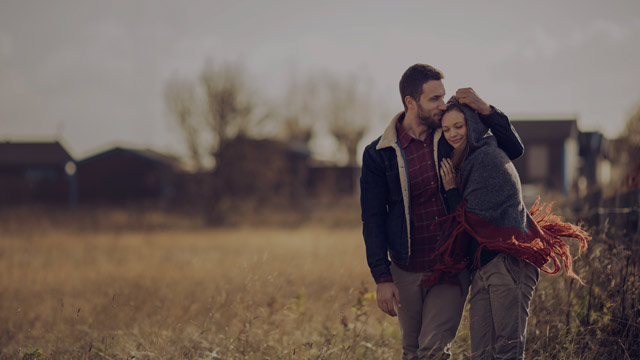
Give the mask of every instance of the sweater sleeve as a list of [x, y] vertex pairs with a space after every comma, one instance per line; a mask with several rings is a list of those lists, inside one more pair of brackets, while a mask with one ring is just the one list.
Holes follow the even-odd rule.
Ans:
[[496, 147], [483, 147], [477, 151], [465, 161], [469, 164], [468, 170], [463, 176], [464, 191], [463, 198], [467, 201], [466, 209], [477, 214], [501, 213], [505, 209], [517, 209], [521, 198], [521, 188], [517, 171], [505, 153]]
[[450, 213], [454, 213], [461, 202], [462, 201], [462, 197], [458, 188], [456, 187], [446, 190], [446, 197], [450, 211]]

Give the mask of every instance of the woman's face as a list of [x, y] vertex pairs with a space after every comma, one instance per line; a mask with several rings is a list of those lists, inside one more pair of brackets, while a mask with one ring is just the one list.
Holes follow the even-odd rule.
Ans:
[[444, 113], [441, 124], [444, 136], [448, 143], [457, 149], [465, 144], [467, 140], [467, 133], [466, 122], [463, 113], [456, 109]]

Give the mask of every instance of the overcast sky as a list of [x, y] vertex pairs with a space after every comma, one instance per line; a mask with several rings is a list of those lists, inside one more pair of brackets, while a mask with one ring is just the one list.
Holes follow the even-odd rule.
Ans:
[[180, 136], [164, 105], [163, 91], [167, 80], [176, 75], [195, 79], [208, 59], [218, 62], [242, 62], [254, 87], [270, 97], [283, 92], [292, 73], [302, 74], [325, 71], [337, 74], [368, 73], [381, 112], [372, 114], [369, 142], [381, 131], [394, 113], [402, 109], [396, 85], [404, 69], [417, 62], [432, 64], [444, 72], [448, 95], [463, 86], [471, 86], [485, 99], [514, 118], [577, 117], [580, 130], [599, 130], [609, 137], [618, 136], [629, 113], [640, 103], [640, 1], [417, 1], [303, 1], [268, 0], [239, 1], [84, 0], [64, 1], [0, 0], [0, 140], [62, 139], [74, 156], [81, 157], [116, 143], [169, 151], [181, 151]]

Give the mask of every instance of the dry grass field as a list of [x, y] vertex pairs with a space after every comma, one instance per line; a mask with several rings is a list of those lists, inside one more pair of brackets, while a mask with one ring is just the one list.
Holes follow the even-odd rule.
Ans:
[[[364, 247], [359, 226], [326, 227], [319, 224], [285, 228], [253, 228], [213, 229], [179, 226], [172, 229], [153, 228], [143, 229], [69, 227], [50, 222], [33, 227], [5, 226], [0, 238], [0, 359], [398, 359], [400, 355], [400, 333], [396, 320], [385, 316], [377, 307], [371, 291], [375, 289], [365, 263]], [[594, 268], [577, 268], [589, 283], [595, 284], [600, 277], [609, 287], [581, 287], [564, 277], [544, 276], [534, 296], [528, 334], [528, 359], [631, 359], [638, 346], [631, 336], [638, 334], [637, 316], [617, 323], [621, 289], [626, 289], [625, 313], [638, 313], [637, 272], [629, 274], [620, 284], [624, 264], [613, 257], [616, 246], [592, 246], [590, 257], [578, 261], [583, 264], [594, 263]], [[468, 333], [464, 319], [453, 349], [456, 359], [468, 358]]]
[[136, 232], [68, 232], [56, 230], [23, 234], [4, 234], [0, 243], [0, 358], [15, 359], [25, 354], [42, 352], [43, 358], [124, 358], [291, 359], [322, 358], [388, 358], [397, 356], [399, 333], [394, 320], [385, 318], [379, 311], [370, 312], [367, 306], [375, 306], [367, 292], [373, 288], [364, 260], [364, 248], [359, 229], [326, 230], [321, 228], [307, 227], [300, 229], [169, 230]]

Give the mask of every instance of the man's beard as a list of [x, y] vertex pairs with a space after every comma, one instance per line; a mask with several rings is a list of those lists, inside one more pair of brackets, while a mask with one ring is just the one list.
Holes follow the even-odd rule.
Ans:
[[418, 117], [421, 121], [423, 123], [432, 129], [437, 129], [441, 127], [441, 123], [439, 119], [436, 119], [429, 115], [427, 113], [418, 103]]

